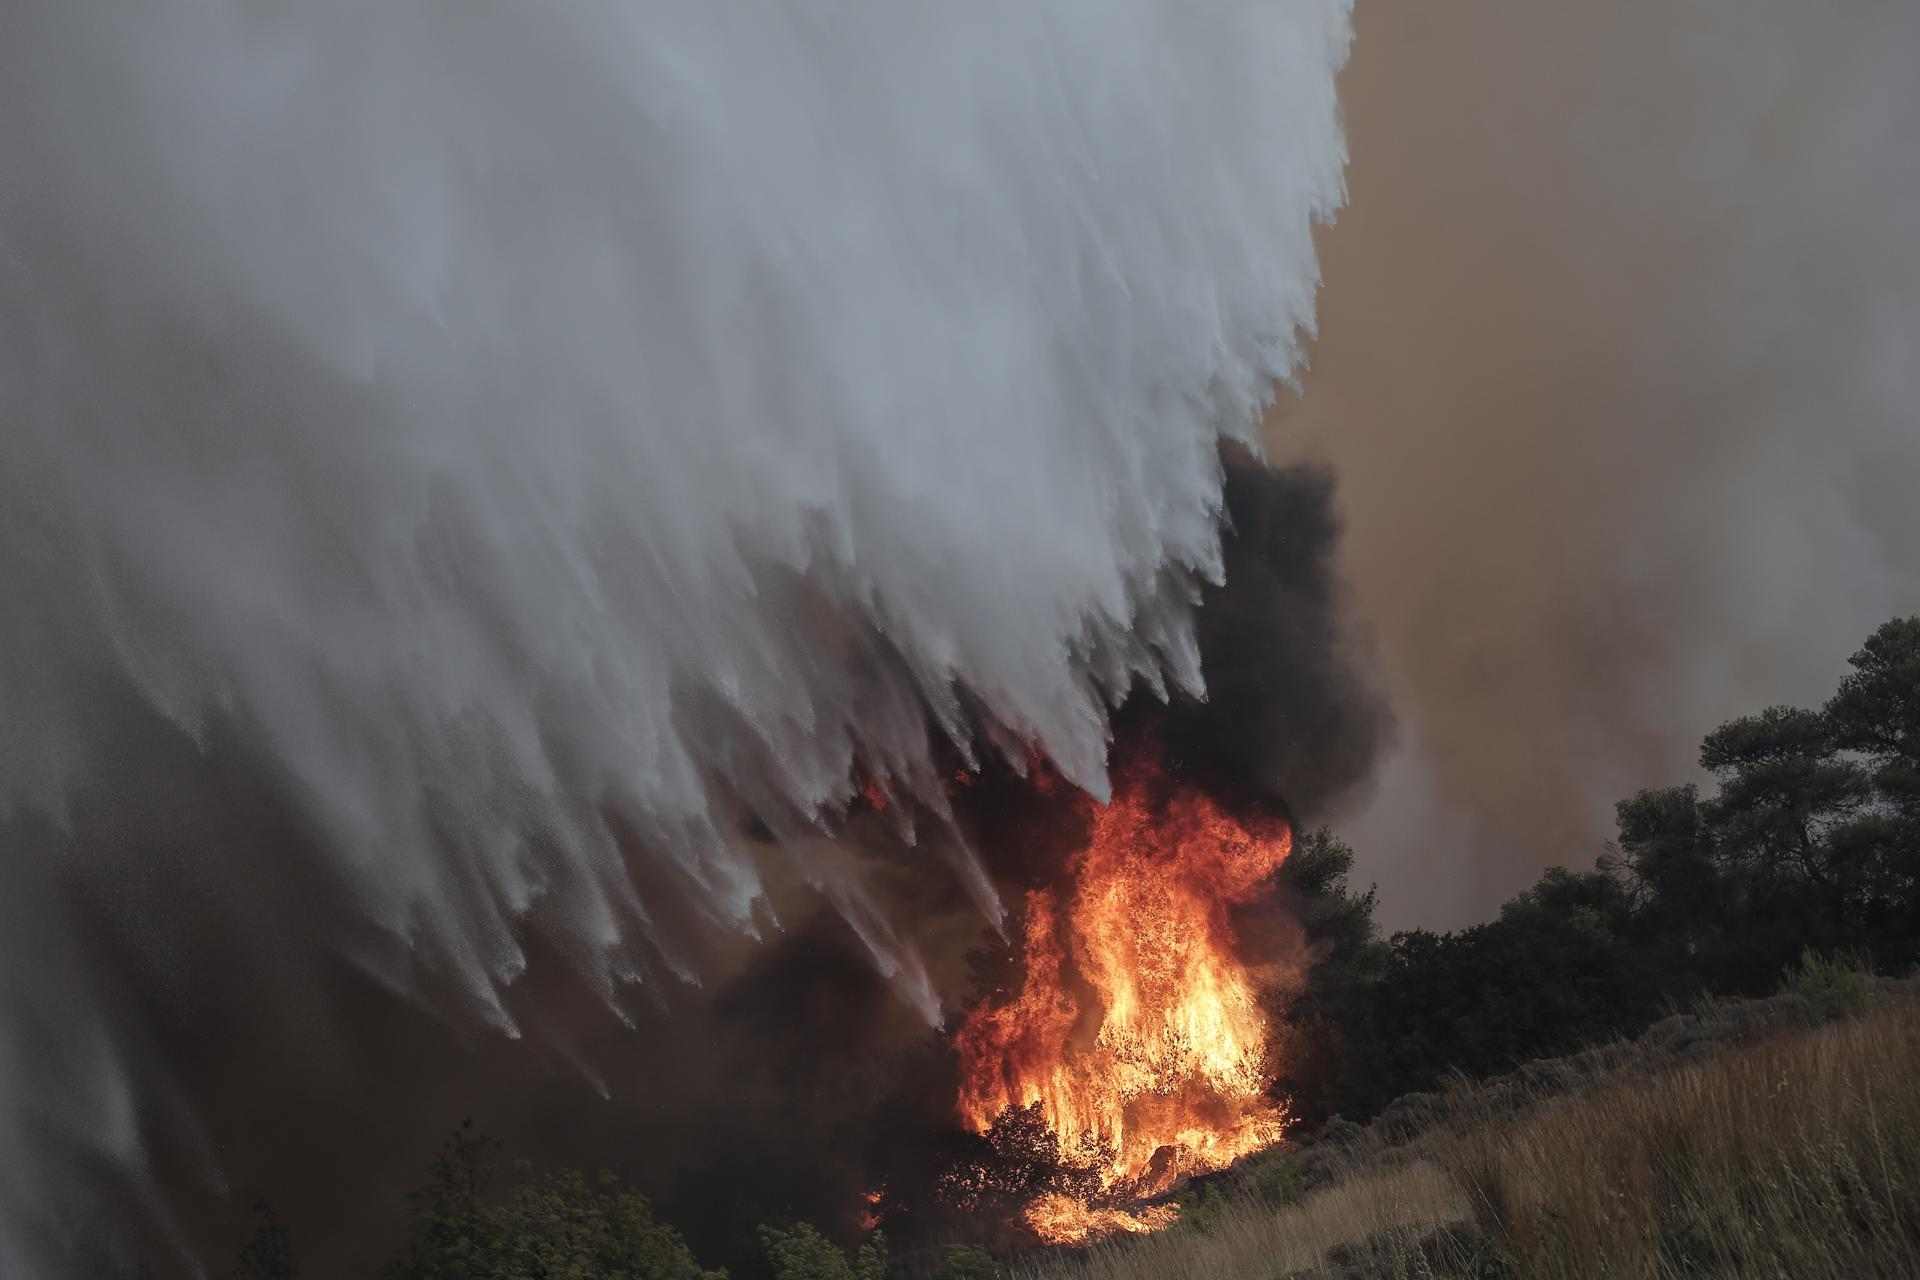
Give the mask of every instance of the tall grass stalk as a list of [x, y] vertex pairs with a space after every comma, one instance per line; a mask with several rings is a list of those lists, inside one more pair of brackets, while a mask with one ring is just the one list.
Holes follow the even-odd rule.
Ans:
[[1677, 1067], [1628, 1072], [1577, 1093], [1538, 1097], [1512, 1117], [1441, 1135], [1391, 1163], [1355, 1168], [1334, 1184], [1278, 1210], [1250, 1194], [1207, 1213], [1204, 1224], [1102, 1247], [1031, 1270], [1032, 1280], [1266, 1280], [1385, 1277], [1666, 1280], [1684, 1277], [1790, 1277], [1794, 1280], [1875, 1280], [1920, 1276], [1920, 1002], [1901, 998], [1824, 1027], [1784, 1034]]

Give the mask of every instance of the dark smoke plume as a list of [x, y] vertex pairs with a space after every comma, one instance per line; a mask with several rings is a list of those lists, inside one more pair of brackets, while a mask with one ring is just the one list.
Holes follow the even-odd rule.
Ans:
[[1370, 655], [1362, 650], [1336, 564], [1340, 529], [1335, 507], [1335, 476], [1316, 464], [1273, 468], [1244, 464], [1228, 467], [1226, 487], [1225, 582], [1204, 588], [1196, 631], [1207, 690], [1206, 700], [1177, 699], [1166, 721], [1166, 743], [1178, 766], [1196, 769], [1209, 785], [1277, 806], [1300, 825], [1320, 821], [1368, 777], [1390, 726], [1387, 709], [1374, 680]]

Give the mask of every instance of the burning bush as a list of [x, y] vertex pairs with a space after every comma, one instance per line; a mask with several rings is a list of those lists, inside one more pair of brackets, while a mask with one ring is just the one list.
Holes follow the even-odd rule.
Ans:
[[1231, 909], [1252, 899], [1291, 852], [1291, 830], [1278, 817], [1235, 817], [1208, 795], [1171, 777], [1152, 756], [1143, 756], [1117, 773], [1114, 800], [1090, 813], [1090, 837], [1068, 860], [1063, 888], [1037, 888], [1026, 896], [1020, 986], [1010, 999], [974, 1009], [955, 1037], [961, 1064], [959, 1118], [991, 1143], [1026, 1143], [1060, 1172], [1041, 1184], [994, 1189], [1024, 1196], [1025, 1221], [1045, 1241], [1161, 1225], [1171, 1211], [1126, 1215], [1121, 1205], [1164, 1192], [1189, 1173], [1213, 1169], [1281, 1139], [1287, 1110], [1271, 1097], [1270, 1022], [1263, 996], [1283, 977], [1243, 957], [1230, 918]]

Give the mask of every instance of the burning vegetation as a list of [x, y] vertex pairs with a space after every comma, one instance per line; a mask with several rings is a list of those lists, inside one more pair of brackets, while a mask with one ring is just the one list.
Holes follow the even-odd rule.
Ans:
[[1080, 1175], [1029, 1199], [1021, 1213], [1041, 1240], [1062, 1244], [1112, 1232], [1153, 1230], [1173, 1220], [1171, 1206], [1130, 1207], [1169, 1190], [1184, 1176], [1216, 1169], [1280, 1140], [1287, 1125], [1286, 1107], [1271, 1096], [1270, 1019], [1262, 1000], [1278, 976], [1243, 956], [1229, 913], [1255, 896], [1292, 850], [1291, 832], [1284, 820], [1235, 816], [1201, 789], [1179, 783], [1150, 755], [1117, 772], [1112, 803], [1091, 810], [1089, 839], [1069, 857], [1061, 887], [1032, 889], [1025, 899], [1021, 980], [1008, 998], [976, 1007], [955, 1036], [960, 1065], [958, 1118], [974, 1132], [994, 1136], [1017, 1118], [1042, 1124], [1065, 1164]]

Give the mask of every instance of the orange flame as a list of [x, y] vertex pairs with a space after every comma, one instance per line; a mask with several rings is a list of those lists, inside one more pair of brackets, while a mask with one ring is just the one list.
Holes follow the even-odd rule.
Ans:
[[[1023, 986], [1009, 1003], [975, 1009], [956, 1034], [962, 1081], [957, 1106], [962, 1122], [983, 1134], [1004, 1110], [1036, 1103], [1063, 1151], [1102, 1151], [1103, 1203], [1153, 1196], [1193, 1173], [1216, 1169], [1282, 1138], [1287, 1111], [1269, 1097], [1268, 1018], [1260, 1005], [1261, 985], [1237, 952], [1228, 909], [1249, 899], [1291, 852], [1291, 832], [1276, 820], [1257, 830], [1229, 815], [1208, 796], [1192, 788], [1161, 796], [1157, 769], [1139, 766], [1118, 780], [1112, 803], [1093, 812], [1091, 839], [1068, 864], [1071, 888], [1064, 897], [1035, 889], [1026, 901]], [[1027, 1207], [1026, 1220], [1043, 1239], [1064, 1242], [1117, 1231], [1153, 1231], [1173, 1218], [1169, 1205], [1131, 1213], [1045, 1195]]]
[[864, 1232], [870, 1232], [879, 1228], [883, 1220], [883, 1210], [886, 1198], [886, 1187], [881, 1187], [868, 1190], [861, 1195], [862, 1206], [856, 1215], [860, 1229]]
[[1043, 1244], [1072, 1244], [1092, 1238], [1122, 1233], [1143, 1234], [1163, 1229], [1178, 1220], [1178, 1208], [1170, 1204], [1151, 1205], [1132, 1210], [1109, 1206], [1094, 1206], [1067, 1196], [1054, 1194], [1040, 1197], [1026, 1208], [1025, 1220]]

